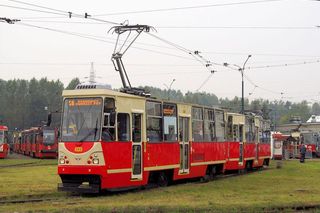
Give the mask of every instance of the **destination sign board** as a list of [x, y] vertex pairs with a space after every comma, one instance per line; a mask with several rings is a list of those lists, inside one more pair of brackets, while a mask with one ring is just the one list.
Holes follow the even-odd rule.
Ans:
[[68, 104], [70, 107], [79, 106], [97, 106], [101, 105], [102, 101], [100, 98], [95, 99], [89, 98], [91, 99], [76, 99], [68, 100]]

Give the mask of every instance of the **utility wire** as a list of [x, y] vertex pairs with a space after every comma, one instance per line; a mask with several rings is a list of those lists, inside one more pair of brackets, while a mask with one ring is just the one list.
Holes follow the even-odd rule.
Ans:
[[20, 22], [21, 23], [17, 23], [20, 25], [27, 26], [27, 27], [31, 27], [35, 28], [42, 29], [50, 31], [57, 32], [70, 35], [76, 36], [84, 38], [98, 41], [108, 43], [113, 44], [113, 42], [111, 42], [101, 39], [95, 38], [90, 35], [83, 34], [74, 32], [66, 31], [52, 28], [37, 26], [38, 25], [33, 25]]
[[282, 95], [284, 93], [282, 92], [279, 93], [278, 91], [271, 90], [260, 86], [254, 83], [248, 76], [244, 74], [244, 76], [248, 81], [248, 82], [254, 86], [254, 88], [256, 88], [269, 92], [273, 94], [278, 94]]
[[[270, 30], [294, 30], [313, 29], [320, 30], [319, 26], [278, 26], [280, 27], [274, 26], [158, 26], [155, 28], [160, 29], [260, 29], [265, 30], [263, 29]], [[99, 23], [93, 22], [92, 23], [77, 21], [66, 21], [46, 20], [28, 20], [28, 22], [50, 23], [73, 24], [77, 24], [94, 25], [103, 25], [103, 23]], [[26, 19], [24, 18], [19, 18], [22, 19]]]
[[99, 14], [93, 15], [97, 17], [102, 16], [120, 15], [131, 14], [136, 14], [147, 13], [156, 12], [175, 11], [182, 10], [197, 9], [204, 8], [219, 7], [226, 6], [239, 5], [252, 4], [269, 2], [283, 1], [281, 0], [261, 0], [257, 1], [248, 1], [242, 2], [224, 3], [214, 4], [202, 5], [192, 6], [180, 7], [166, 8], [158, 9], [154, 9], [135, 11], [131, 11], [121, 12], [109, 13]]
[[317, 26], [309, 26], [307, 27], [303, 26], [299, 27], [293, 26], [292, 27], [288, 26], [282, 26], [278, 27], [274, 26], [158, 26], [157, 29], [245, 29], [264, 30], [320, 30], [320, 28]]
[[[65, 16], [70, 18], [72, 17], [83, 18], [92, 20], [109, 24], [118, 25], [122, 25], [122, 23], [118, 23], [116, 22], [99, 19], [95, 18], [90, 15], [86, 13], [84, 15], [75, 13], [69, 11], [65, 11], [57, 9], [47, 7], [39, 5], [29, 3], [21, 1], [11, 0], [7, 0], [9, 1], [21, 4], [35, 7], [48, 10], [52, 10], [51, 11], [47, 11], [34, 9], [29, 8], [19, 7], [8, 5], [0, 5], [0, 6], [5, 7], [13, 8], [17, 9], [26, 10], [37, 12], [52, 14], [60, 15]], [[53, 11], [55, 12], [50, 12]]]
[[200, 92], [198, 91], [209, 81], [212, 76], [213, 76], [214, 72], [211, 72], [207, 78], [205, 80], [196, 91], [196, 92]]
[[[50, 31], [57, 32], [70, 35], [76, 36], [84, 38], [102, 42], [112, 44], [114, 44], [114, 42], [108, 41], [102, 39], [96, 38], [91, 35], [83, 34], [72, 32], [61, 30], [55, 29], [53, 28], [43, 27], [35, 25], [28, 24], [20, 22], [18, 24], [30, 27], [47, 30]], [[175, 57], [187, 60], [191, 60], [193, 61], [195, 60], [191, 58], [178, 55], [164, 52], [160, 51], [152, 50], [144, 48], [133, 46], [132, 48], [140, 50], [142, 50], [150, 52], [164, 55], [169, 56]]]
[[[88, 63], [59, 63], [41, 62], [0, 62], [0, 65], [21, 65], [26, 66], [24, 65], [37, 66], [87, 66], [89, 65], [89, 61]], [[129, 63], [125, 65], [133, 66], [137, 66], [146, 67], [152, 66], [175, 67], [199, 67], [203, 65], [198, 64], [194, 65], [196, 64], [135, 64]], [[113, 66], [113, 64], [111, 63], [96, 63], [93, 65], [98, 66]]]
[[246, 69], [254, 69], [269, 68], [282, 67], [293, 66], [302, 65], [309, 64], [320, 63], [320, 59], [316, 59], [318, 60], [310, 61], [306, 61], [297, 63], [293, 63], [279, 64], [270, 65], [256, 66], [247, 67]]
[[[254, 91], [257, 88], [271, 93], [274, 94], [279, 94], [279, 92], [277, 91], [275, 91], [268, 89], [262, 87], [253, 82], [246, 74], [243, 74], [244, 78], [251, 84], [254, 86]], [[224, 66], [227, 68], [231, 70], [238, 71], [239, 71], [239, 68], [236, 68], [231, 66], [227, 66], [223, 65]], [[283, 93], [281, 92], [280, 94], [282, 95]], [[247, 67], [246, 70], [248, 69]]]
[[[287, 57], [320, 57], [319, 55], [308, 55], [292, 54], [285, 54], [269, 53], [252, 53], [253, 55], [258, 56], [267, 56], [274, 57], [272, 56]], [[249, 55], [249, 53], [241, 52], [204, 52], [202, 53], [209, 54], [226, 55]]]
[[8, 1], [22, 4], [30, 6], [37, 7], [43, 9], [50, 10], [60, 13], [65, 13], [65, 11], [51, 8], [47, 7], [34, 4], [20, 1], [16, 0], [6, 0]]
[[[36, 21], [38, 19], [60, 19], [65, 18], [67, 17], [57, 16], [42, 16], [44, 17], [40, 16], [36, 16], [38, 17], [18, 17], [21, 19], [28, 20], [32, 21], [32, 20]], [[85, 23], [84, 21], [83, 23]]]
[[65, 15], [65, 14], [54, 12], [45, 11], [41, 10], [34, 9], [22, 7], [13, 6], [9, 5], [6, 5], [0, 4], [0, 7], [4, 7], [16, 9], [25, 10], [36, 12], [51, 14], [60, 15]]
[[161, 38], [160, 37], [150, 33], [147, 33], [150, 35], [154, 37], [155, 38], [159, 39], [159, 40], [168, 44], [184, 52], [189, 54], [196, 60], [202, 64], [210, 73], [209, 77], [204, 81], [196, 91], [198, 91], [205, 85], [216, 71], [215, 71], [212, 69], [209, 68], [213, 65], [213, 63], [206, 59], [202, 56], [201, 55], [199, 51], [192, 51], [179, 45]]

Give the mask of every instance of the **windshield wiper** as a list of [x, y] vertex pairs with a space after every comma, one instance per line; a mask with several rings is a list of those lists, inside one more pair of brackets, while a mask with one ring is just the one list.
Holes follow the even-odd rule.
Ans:
[[95, 128], [94, 128], [88, 132], [88, 134], [84, 136], [80, 141], [79, 139], [79, 142], [83, 142], [85, 140], [90, 136], [91, 136], [93, 131], [94, 131], [94, 139], [93, 139], [95, 142], [96, 138], [96, 137], [98, 129], [98, 119], [97, 117], [96, 124]]

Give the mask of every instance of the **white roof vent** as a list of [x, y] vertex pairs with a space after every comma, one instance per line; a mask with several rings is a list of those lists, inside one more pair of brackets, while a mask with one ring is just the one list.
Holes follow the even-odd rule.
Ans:
[[95, 84], [89, 83], [81, 83], [77, 85], [75, 89], [110, 89], [110, 90], [112, 89], [111, 85], [107, 84], [103, 84], [93, 83]]

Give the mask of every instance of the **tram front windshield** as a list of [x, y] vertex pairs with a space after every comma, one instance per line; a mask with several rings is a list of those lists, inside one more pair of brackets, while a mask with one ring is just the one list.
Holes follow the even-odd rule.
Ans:
[[4, 142], [4, 131], [1, 131], [0, 129], [0, 144], [3, 144]]
[[101, 128], [102, 106], [102, 98], [67, 98], [64, 102], [64, 108], [62, 126], [62, 136], [61, 140], [64, 142], [72, 142], [93, 141], [97, 141], [100, 137]]
[[55, 138], [55, 131], [53, 130], [44, 130], [43, 133], [43, 143], [47, 145], [49, 145], [54, 144]]

